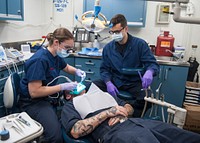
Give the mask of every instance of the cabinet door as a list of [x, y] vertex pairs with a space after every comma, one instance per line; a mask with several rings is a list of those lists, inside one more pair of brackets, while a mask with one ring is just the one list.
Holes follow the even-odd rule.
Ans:
[[[135, 26], [143, 27], [145, 26], [146, 14], [146, 1], [142, 0], [102, 0], [101, 2], [100, 0], [101, 12], [105, 17], [106, 17], [109, 22], [113, 16], [119, 13], [125, 15], [126, 19], [127, 17], [128, 25]], [[95, 0], [85, 0], [84, 3], [84, 12], [94, 10], [94, 6]]]
[[151, 86], [152, 90], [154, 91], [154, 95], [156, 95], [156, 89], [158, 89], [160, 84], [161, 84], [159, 92], [159, 95], [164, 94], [165, 101], [180, 107], [182, 107], [183, 99], [184, 99], [185, 85], [187, 77], [188, 69], [188, 67], [170, 66], [165, 65], [161, 65], [160, 68], [160, 74], [155, 77]]
[[166, 101], [180, 107], [182, 107], [183, 102], [185, 93], [185, 87], [187, 76], [188, 71], [188, 67], [169, 66], [168, 66], [165, 66], [164, 70], [162, 90], [160, 91], [163, 92], [165, 95], [165, 101]]
[[1, 0], [0, 5], [0, 20], [23, 20], [23, 0]]
[[[182, 107], [183, 102], [185, 93], [185, 87], [187, 76], [188, 71], [188, 67], [173, 66], [161, 65], [160, 68], [160, 74], [155, 77], [151, 86], [152, 89], [154, 94], [154, 97], [159, 94], [159, 100], [162, 93], [164, 96], [164, 101], [175, 105], [179, 107]], [[162, 116], [161, 111], [161, 106], [159, 106], [157, 114], [161, 117]], [[165, 114], [165, 121], [167, 118], [167, 109], [165, 106], [164, 110]], [[159, 90], [158, 90], [159, 86], [160, 85], [161, 85]], [[157, 92], [156, 91], [159, 91], [159, 93]]]
[[7, 15], [7, 10], [6, 6], [7, 4], [7, 0], [0, 0], [0, 17], [6, 17]]

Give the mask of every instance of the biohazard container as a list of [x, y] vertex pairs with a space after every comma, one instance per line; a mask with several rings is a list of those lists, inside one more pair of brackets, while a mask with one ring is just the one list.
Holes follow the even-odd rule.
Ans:
[[173, 50], [174, 46], [174, 39], [173, 35], [169, 34], [169, 31], [164, 31], [164, 35], [162, 34], [157, 37], [156, 53], [157, 56], [167, 56], [171, 57], [172, 55]]

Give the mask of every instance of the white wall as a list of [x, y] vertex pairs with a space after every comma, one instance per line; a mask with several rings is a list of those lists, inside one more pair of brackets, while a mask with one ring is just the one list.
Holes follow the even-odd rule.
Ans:
[[[37, 39], [41, 38], [41, 36], [53, 31], [56, 27], [67, 27], [72, 31], [73, 27], [79, 23], [73, 18], [76, 13], [80, 17], [82, 13], [82, 6], [83, 0], [68, 0], [67, 7], [63, 9], [63, 12], [56, 11], [55, 5], [51, 2], [54, 0], [24, 0], [24, 21], [0, 21], [0, 42], [2, 43], [28, 40]], [[156, 44], [156, 39], [158, 35], [162, 33], [163, 30], [169, 30], [171, 34], [175, 37], [175, 46], [180, 45], [186, 47], [186, 51], [185, 58], [186, 60], [191, 54], [191, 45], [194, 44], [198, 45], [197, 54], [198, 56], [200, 53], [200, 40], [199, 36], [200, 30], [200, 25], [191, 24], [179, 23], [174, 22], [171, 15], [170, 23], [166, 25], [160, 24], [156, 24], [156, 10], [159, 3], [150, 1], [152, 2], [148, 2], [147, 7], [146, 24], [145, 28], [137, 28], [129, 27], [129, 31], [132, 35], [143, 38], [150, 44]], [[195, 6], [195, 17], [200, 17], [200, 0], [190, 0]], [[109, 31], [107, 29], [100, 33], [102, 37], [107, 36]], [[185, 10], [182, 10], [183, 16], [185, 16]], [[200, 56], [198, 60], [200, 63]]]

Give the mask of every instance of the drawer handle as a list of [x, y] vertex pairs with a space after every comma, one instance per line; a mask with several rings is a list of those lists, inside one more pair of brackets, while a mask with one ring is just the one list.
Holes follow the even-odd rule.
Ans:
[[86, 65], [96, 65], [94, 63], [90, 62], [85, 62]]
[[90, 80], [85, 80], [85, 82], [93, 82]]
[[82, 65], [75, 65], [75, 67], [82, 67]]
[[88, 74], [94, 74], [96, 72], [85, 71], [87, 75]]

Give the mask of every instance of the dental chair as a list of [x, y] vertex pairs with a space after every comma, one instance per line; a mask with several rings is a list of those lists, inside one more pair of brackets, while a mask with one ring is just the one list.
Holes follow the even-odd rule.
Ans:
[[[28, 130], [32, 130], [29, 132], [27, 132], [19, 137], [17, 136], [16, 138], [16, 135], [20, 135], [19, 134], [15, 134], [13, 133], [15, 132], [11, 131], [13, 136], [10, 136], [9, 140], [8, 138], [8, 142], [13, 142], [14, 139], [16, 142], [39, 142], [44, 139], [43, 138], [42, 133], [43, 135], [43, 128], [41, 124], [34, 120], [29, 117], [27, 113], [23, 112], [20, 111], [20, 109], [17, 104], [18, 104], [19, 96], [20, 77], [18, 73], [15, 72], [10, 74], [5, 83], [4, 88], [3, 100], [5, 108], [6, 108], [6, 114], [7, 114], [5, 118], [9, 117], [8, 116], [12, 117], [16, 115], [17, 117], [17, 114], [23, 117], [23, 118], [26, 117], [28, 118], [24, 118], [31, 124], [32, 128]], [[27, 131], [26, 128], [22, 128], [26, 131]], [[7, 129], [11, 130], [10, 128]]]
[[8, 78], [6, 81], [6, 82], [4, 86], [4, 90], [3, 99], [4, 105], [6, 109], [6, 113], [8, 116], [8, 114], [20, 112], [19, 108], [17, 107], [17, 103], [19, 98], [18, 93], [20, 82], [20, 78], [18, 74], [16, 73], [12, 73]]

